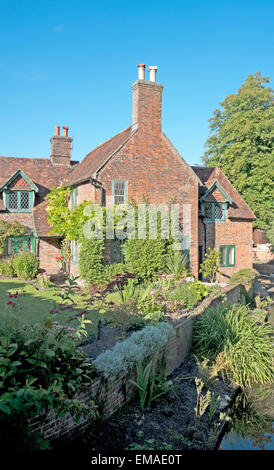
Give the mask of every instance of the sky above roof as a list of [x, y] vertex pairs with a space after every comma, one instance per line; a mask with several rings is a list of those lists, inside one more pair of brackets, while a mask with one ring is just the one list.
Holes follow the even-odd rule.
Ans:
[[80, 160], [95, 147], [130, 125], [131, 121], [132, 93], [131, 85], [137, 78], [137, 62], [158, 66], [157, 80], [164, 85], [162, 123], [163, 130], [187, 162], [192, 165], [201, 163], [200, 158], [204, 150], [203, 146], [209, 134], [208, 121], [213, 111], [228, 94], [235, 93], [249, 74], [259, 71], [265, 76], [269, 76], [273, 87], [274, 65], [273, 58], [274, 34], [273, 30], [274, 4], [272, 0], [198, 0], [192, 2], [181, 0], [118, 1], [68, 0], [48, 1], [10, 0], [6, 3], [2, 0], [0, 22], [0, 155], [20, 157], [50, 157], [50, 138], [54, 133], [54, 125], [70, 126], [69, 135], [74, 138], [72, 156], [73, 160]]

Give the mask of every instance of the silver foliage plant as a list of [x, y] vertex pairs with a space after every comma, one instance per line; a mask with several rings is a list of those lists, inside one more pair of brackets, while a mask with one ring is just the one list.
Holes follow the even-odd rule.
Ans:
[[140, 331], [134, 332], [129, 338], [122, 342], [116, 344], [113, 348], [102, 353], [95, 359], [94, 363], [98, 371], [99, 371], [112, 381], [121, 373], [126, 373], [135, 366], [138, 361], [142, 361], [149, 357], [159, 349], [165, 345], [168, 340], [172, 335], [173, 330], [172, 326], [165, 322], [162, 322], [157, 325], [145, 327]]

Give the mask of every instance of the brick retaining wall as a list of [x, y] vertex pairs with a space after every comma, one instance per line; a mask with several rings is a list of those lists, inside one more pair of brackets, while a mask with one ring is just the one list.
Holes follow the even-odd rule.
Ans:
[[[214, 307], [218, 305], [223, 301], [223, 297], [210, 297], [203, 300], [193, 311], [188, 317], [182, 319], [174, 328], [174, 333], [165, 346], [152, 358], [155, 371], [155, 369], [161, 360], [165, 357], [166, 363], [167, 374], [171, 373], [180, 366], [183, 360], [188, 354], [191, 349], [193, 324], [196, 318], [202, 314], [208, 307]], [[88, 404], [92, 397], [97, 402], [104, 403], [104, 417], [105, 419], [119, 410], [119, 408], [132, 398], [133, 386], [128, 386], [126, 394], [125, 392], [128, 375], [121, 375], [112, 382], [107, 381], [101, 376], [96, 377], [93, 383], [81, 391], [77, 397], [83, 403]], [[47, 414], [40, 415], [30, 420], [30, 426], [33, 431], [40, 431], [44, 438], [51, 441], [61, 438], [65, 440], [82, 433], [88, 425], [91, 420], [84, 418], [77, 424], [72, 417], [68, 415], [61, 419], [52, 411]], [[229, 286], [224, 289], [227, 300], [233, 303], [245, 302], [243, 287], [239, 284], [235, 286]], [[130, 378], [134, 378], [135, 371]]]

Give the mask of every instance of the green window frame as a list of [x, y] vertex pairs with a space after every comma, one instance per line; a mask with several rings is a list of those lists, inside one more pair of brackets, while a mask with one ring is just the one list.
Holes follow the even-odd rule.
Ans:
[[112, 190], [113, 204], [116, 205], [123, 204], [127, 202], [128, 196], [128, 181], [124, 180], [112, 180]]
[[70, 193], [70, 200], [71, 210], [78, 206], [78, 188], [77, 186], [73, 188], [72, 189]]
[[71, 242], [71, 260], [72, 264], [77, 265], [79, 261], [79, 243], [75, 240]]
[[5, 206], [7, 211], [10, 212], [18, 212], [22, 213], [31, 212], [33, 207], [34, 199], [34, 192], [32, 191], [5, 191]]
[[204, 221], [207, 222], [224, 222], [226, 219], [226, 215], [227, 203], [209, 202], [203, 202], [202, 205], [202, 210], [204, 217]]
[[24, 252], [29, 251], [35, 253], [35, 249], [36, 245], [35, 241], [35, 237], [30, 235], [31, 236], [22, 235], [24, 236], [14, 237], [9, 237], [6, 241], [6, 254], [7, 256], [11, 256], [17, 253], [24, 251]]
[[236, 252], [236, 245], [220, 245], [219, 248], [219, 266], [222, 267], [233, 267], [235, 266]]

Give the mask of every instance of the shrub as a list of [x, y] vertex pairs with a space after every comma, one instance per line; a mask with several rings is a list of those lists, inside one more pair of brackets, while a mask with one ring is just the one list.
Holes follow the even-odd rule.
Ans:
[[104, 352], [97, 357], [94, 362], [96, 368], [112, 381], [119, 373], [128, 373], [138, 362], [148, 358], [159, 349], [164, 346], [172, 334], [173, 329], [172, 326], [167, 323], [159, 323], [158, 325], [145, 327], [140, 331], [135, 332], [125, 341], [118, 343], [110, 350]]
[[273, 381], [274, 376], [273, 367], [273, 329], [268, 323], [258, 324], [249, 316], [250, 312], [246, 306], [235, 306], [227, 304], [214, 308], [210, 308], [195, 321], [193, 329], [193, 347], [192, 351], [199, 360], [208, 359], [209, 365], [218, 362], [226, 377], [241, 386], [249, 386], [254, 383], [265, 383]]
[[32, 253], [28, 252], [25, 252], [15, 255], [12, 261], [12, 266], [14, 270], [16, 276], [21, 279], [30, 280], [35, 278], [38, 272], [39, 262], [35, 255]]
[[254, 269], [247, 268], [245, 269], [240, 270], [232, 275], [230, 279], [230, 283], [231, 285], [235, 285], [239, 283], [243, 284], [248, 291], [252, 286], [255, 280], [258, 275], [258, 272]]
[[219, 272], [218, 267], [219, 255], [218, 251], [214, 248], [207, 253], [205, 253], [204, 261], [201, 265], [200, 273], [204, 273], [202, 274], [206, 277], [209, 277], [209, 279], [211, 283], [215, 281], [217, 272]]
[[166, 267], [167, 255], [169, 247], [169, 242], [161, 239], [147, 239], [143, 240], [135, 239], [127, 239], [124, 245], [124, 252], [125, 262], [131, 272], [133, 272], [137, 274], [140, 279], [152, 279], [156, 273], [164, 271]]
[[185, 255], [182, 256], [181, 252], [177, 251], [175, 251], [173, 257], [167, 261], [167, 267], [168, 271], [172, 274], [175, 274], [175, 278], [178, 279], [182, 276], [186, 276], [188, 273], [187, 269], [188, 261], [188, 257], [189, 256]]
[[89, 362], [86, 355], [78, 350], [76, 337], [71, 335], [71, 331], [62, 327], [49, 319], [43, 324], [18, 326], [17, 293], [13, 295], [10, 294], [7, 308], [3, 323], [0, 329], [0, 368], [1, 372], [0, 393], [0, 435], [1, 443], [7, 450], [14, 449], [18, 450], [36, 448], [44, 444], [38, 436], [30, 431], [28, 424], [29, 419], [38, 415], [41, 411], [46, 412], [53, 408], [62, 417], [68, 412], [78, 420], [84, 412], [91, 413], [92, 409], [81, 404], [75, 397], [75, 393], [79, 392], [83, 385], [90, 383], [94, 368]]
[[15, 273], [12, 262], [12, 258], [7, 258], [5, 259], [0, 261], [0, 275], [10, 277], [14, 277], [15, 275]]
[[114, 279], [116, 275], [120, 274], [124, 274], [127, 271], [126, 268], [125, 264], [119, 263], [114, 263], [112, 264], [111, 264], [104, 266], [103, 278], [104, 282], [108, 283], [109, 282]]
[[104, 279], [104, 241], [96, 239], [84, 239], [81, 241], [81, 245], [79, 257], [79, 266], [80, 276], [90, 284], [101, 284]]
[[176, 300], [181, 302], [182, 307], [187, 308], [193, 308], [201, 299], [207, 295], [207, 289], [201, 283], [197, 282], [191, 282], [187, 283], [182, 283], [173, 290], [168, 293], [168, 300]]

